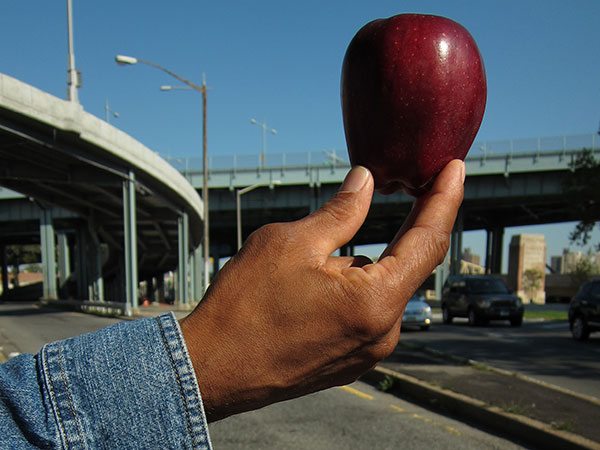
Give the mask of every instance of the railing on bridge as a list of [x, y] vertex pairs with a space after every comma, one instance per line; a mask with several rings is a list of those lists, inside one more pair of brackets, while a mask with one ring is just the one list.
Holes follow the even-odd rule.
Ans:
[[[349, 167], [349, 162], [346, 150], [332, 150], [286, 153], [267, 153], [263, 163], [260, 154], [209, 155], [208, 166], [210, 171], [218, 171], [225, 170], [232, 171], [275, 167], [279, 168], [318, 167]], [[467, 159], [497, 156], [508, 156], [530, 154], [536, 156], [550, 152], [558, 153], [576, 150], [588, 149], [595, 150], [600, 149], [600, 136], [593, 134], [516, 139], [493, 141], [475, 141], [471, 147]], [[192, 172], [198, 172], [203, 169], [201, 157], [162, 157], [184, 174]]]

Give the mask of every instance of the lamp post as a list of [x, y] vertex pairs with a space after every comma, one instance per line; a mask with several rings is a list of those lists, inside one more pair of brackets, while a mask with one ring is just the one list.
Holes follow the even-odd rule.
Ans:
[[110, 118], [111, 114], [116, 118], [120, 117], [119, 116], [118, 112], [116, 112], [111, 109], [110, 108], [108, 98], [106, 99], [105, 108], [105, 112], [106, 122], [109, 123], [110, 123]]
[[241, 196], [259, 187], [268, 186], [272, 188], [273, 185], [277, 185], [281, 184], [281, 180], [275, 180], [268, 183], [266, 182], [257, 183], [253, 185], [243, 188], [236, 190], [236, 208], [237, 230], [237, 249], [239, 250], [242, 245], [242, 234], [241, 211]]
[[[149, 65], [169, 74], [183, 83], [191, 89], [198, 91], [202, 94], [203, 119], [202, 123], [203, 135], [203, 191], [204, 221], [203, 249], [204, 251], [204, 284], [205, 292], [208, 288], [209, 282], [209, 268], [210, 264], [209, 257], [209, 212], [208, 189], [208, 169], [207, 146], [207, 89], [205, 77], [203, 74], [203, 81], [201, 87], [195, 84], [167, 69], [155, 63], [145, 60], [123, 55], [117, 55], [114, 60], [120, 65], [131, 65], [139, 63]], [[163, 86], [160, 90], [169, 90], [173, 87], [167, 86]]]
[[80, 75], [75, 66], [75, 62], [73, 38], [72, 0], [67, 0], [67, 12], [68, 34], [68, 78], [67, 82], [68, 86], [67, 93], [67, 100], [78, 104], [78, 94], [77, 89], [80, 85]]
[[262, 140], [261, 163], [261, 167], [264, 167], [266, 150], [266, 134], [267, 130], [271, 132], [271, 134], [277, 134], [277, 131], [275, 129], [269, 128], [265, 122], [259, 122], [255, 119], [250, 119], [250, 122], [259, 126], [262, 128]]

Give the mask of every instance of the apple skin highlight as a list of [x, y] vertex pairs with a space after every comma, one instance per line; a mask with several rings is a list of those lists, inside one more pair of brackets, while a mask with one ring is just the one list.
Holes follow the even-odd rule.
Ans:
[[374, 20], [361, 28], [349, 44], [342, 67], [341, 86], [341, 99], [345, 133], [351, 164], [366, 166], [373, 174], [376, 188], [379, 192], [387, 194], [402, 190], [415, 197], [421, 196], [428, 191], [436, 175], [453, 159], [464, 159], [480, 127], [487, 99], [487, 88], [484, 64], [477, 46], [469, 32], [458, 23], [440, 16], [413, 14], [402, 14], [385, 19]]

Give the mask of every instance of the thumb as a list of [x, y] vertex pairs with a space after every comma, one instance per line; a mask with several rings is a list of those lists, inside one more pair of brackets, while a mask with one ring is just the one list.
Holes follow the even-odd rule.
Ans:
[[351, 240], [363, 223], [367, 215], [373, 193], [373, 178], [369, 170], [361, 166], [355, 166], [347, 175], [338, 193], [318, 210], [296, 223], [314, 236], [312, 246], [327, 256]]

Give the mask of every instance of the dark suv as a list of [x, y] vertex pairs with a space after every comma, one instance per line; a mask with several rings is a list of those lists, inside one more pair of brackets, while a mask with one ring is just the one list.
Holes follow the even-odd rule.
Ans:
[[578, 292], [572, 299], [570, 305], [568, 314], [570, 327], [573, 338], [577, 340], [586, 340], [589, 336], [590, 332], [596, 331], [600, 331], [600, 280], [593, 280], [585, 283], [581, 286]]
[[511, 326], [520, 326], [522, 322], [524, 309], [520, 298], [512, 294], [502, 280], [493, 276], [483, 275], [458, 275], [448, 277], [443, 289], [441, 305], [444, 323], [451, 324], [453, 317], [467, 317], [471, 326], [493, 319], [509, 319]]

